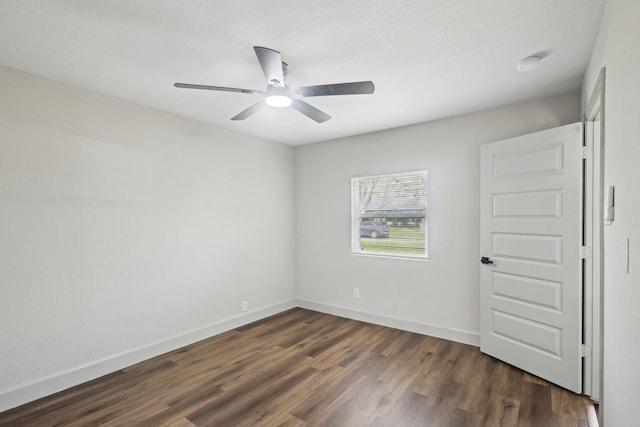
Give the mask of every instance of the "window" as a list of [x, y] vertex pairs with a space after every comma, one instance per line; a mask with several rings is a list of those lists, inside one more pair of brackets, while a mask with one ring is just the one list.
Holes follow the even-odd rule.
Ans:
[[428, 235], [428, 175], [426, 170], [413, 172], [373, 176], [357, 177], [351, 178], [352, 210], [352, 253], [361, 254], [416, 258], [428, 258]]

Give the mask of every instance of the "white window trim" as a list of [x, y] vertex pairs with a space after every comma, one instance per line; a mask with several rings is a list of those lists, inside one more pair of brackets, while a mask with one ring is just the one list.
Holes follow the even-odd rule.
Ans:
[[[357, 256], [396, 259], [424, 261], [428, 261], [429, 257], [429, 246], [428, 242], [429, 230], [429, 182], [427, 169], [413, 170], [415, 171], [393, 173], [372, 175], [361, 175], [351, 177], [350, 185], [351, 201], [351, 254]], [[362, 251], [360, 244], [360, 214], [359, 209], [360, 199], [360, 195], [358, 191], [354, 191], [354, 181], [362, 178], [377, 177], [382, 177], [417, 174], [418, 173], [424, 173], [426, 178], [427, 186], [426, 198], [425, 202], [427, 211], [425, 229], [425, 253], [417, 255], [409, 254], [396, 254], [383, 252], [379, 253]]]

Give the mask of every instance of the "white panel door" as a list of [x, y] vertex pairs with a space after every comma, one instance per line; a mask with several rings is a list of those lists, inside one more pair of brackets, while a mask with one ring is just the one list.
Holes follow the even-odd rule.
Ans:
[[481, 249], [482, 253], [481, 280], [481, 351], [580, 394], [582, 386], [582, 261], [581, 257], [582, 227], [582, 123], [577, 123], [481, 146]]

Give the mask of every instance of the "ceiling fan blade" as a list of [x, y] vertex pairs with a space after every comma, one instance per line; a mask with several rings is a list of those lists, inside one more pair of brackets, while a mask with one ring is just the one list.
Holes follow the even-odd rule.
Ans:
[[254, 46], [254, 50], [267, 80], [269, 84], [278, 87], [284, 87], [284, 75], [282, 61], [280, 52], [264, 47]]
[[179, 83], [174, 83], [174, 86], [178, 88], [199, 89], [205, 90], [222, 91], [231, 92], [246, 93], [250, 94], [257, 93], [262, 93], [262, 91], [247, 89], [236, 88], [213, 86], [195, 84]]
[[261, 101], [257, 103], [244, 110], [235, 116], [230, 119], [235, 121], [239, 120], [243, 120], [249, 117], [257, 112], [262, 109], [265, 105], [263, 101]]
[[341, 95], [366, 94], [370, 94], [374, 93], [375, 87], [374, 83], [371, 81], [360, 81], [362, 82], [357, 82], [333, 84], [300, 87], [296, 92], [304, 97], [320, 96]]
[[298, 99], [297, 99], [292, 102], [291, 107], [315, 121], [319, 123], [325, 122], [331, 118], [331, 116], [303, 101]]

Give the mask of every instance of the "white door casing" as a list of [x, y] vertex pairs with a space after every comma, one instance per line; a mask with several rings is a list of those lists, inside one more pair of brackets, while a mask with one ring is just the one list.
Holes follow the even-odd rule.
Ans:
[[[603, 341], [602, 336], [603, 326], [602, 322], [603, 284], [603, 247], [604, 229], [603, 216], [604, 212], [603, 203], [604, 173], [604, 109], [605, 83], [606, 69], [602, 68], [585, 109], [585, 144], [591, 151], [591, 156], [585, 160], [585, 177], [584, 244], [592, 248], [592, 257], [584, 260], [585, 265], [583, 283], [584, 281], [584, 330], [583, 334], [588, 350], [583, 361], [583, 370], [584, 374], [583, 387], [583, 393], [591, 397], [592, 401], [601, 403], [602, 395], [602, 369]], [[602, 405], [600, 413], [602, 416]]]
[[481, 146], [481, 255], [488, 258], [481, 267], [481, 351], [577, 393], [582, 392], [582, 260], [581, 255], [582, 233], [582, 122], [547, 130]]

